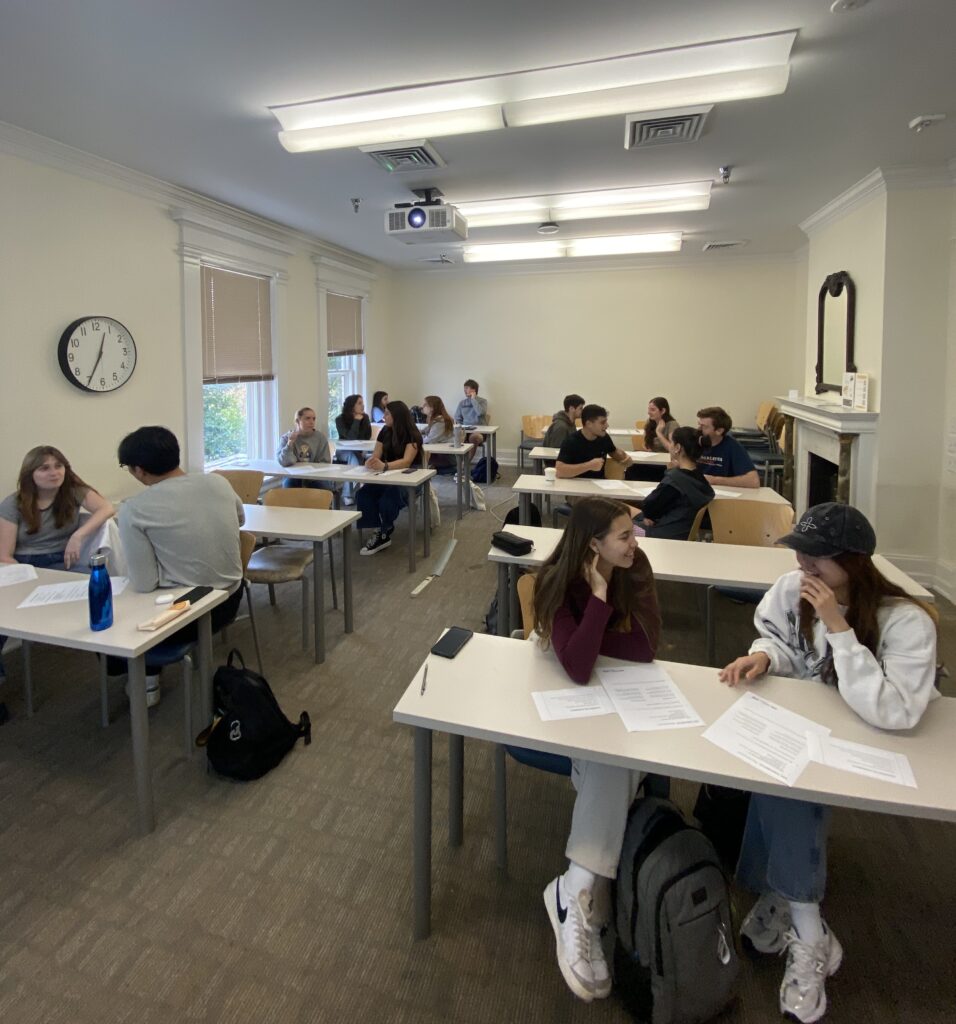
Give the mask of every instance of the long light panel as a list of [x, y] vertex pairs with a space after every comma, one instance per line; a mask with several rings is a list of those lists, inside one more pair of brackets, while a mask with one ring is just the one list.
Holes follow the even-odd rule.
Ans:
[[636, 235], [623, 235], [540, 242], [491, 244], [465, 247], [462, 260], [467, 263], [552, 258], [672, 252], [680, 251], [682, 244], [682, 232], [659, 232]]
[[715, 42], [502, 75], [387, 90], [270, 107], [282, 127], [279, 140], [290, 152], [334, 148], [490, 130], [502, 127], [554, 122], [688, 104], [712, 102], [776, 94], [785, 91], [789, 74], [789, 57], [796, 32], [781, 33]]

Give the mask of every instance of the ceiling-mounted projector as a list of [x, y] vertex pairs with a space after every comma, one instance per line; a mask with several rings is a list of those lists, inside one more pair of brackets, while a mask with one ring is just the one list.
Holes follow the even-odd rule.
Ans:
[[467, 222], [454, 206], [441, 203], [441, 191], [433, 187], [412, 190], [419, 198], [419, 202], [398, 204], [385, 215], [385, 233], [409, 244], [448, 241], [459, 241], [467, 239]]

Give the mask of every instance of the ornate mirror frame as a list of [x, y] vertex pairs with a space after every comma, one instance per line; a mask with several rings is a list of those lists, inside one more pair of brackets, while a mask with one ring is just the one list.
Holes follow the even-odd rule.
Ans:
[[847, 293], [847, 317], [845, 347], [845, 372], [856, 372], [854, 357], [855, 302], [856, 294], [855, 285], [846, 270], [830, 274], [825, 280], [818, 295], [818, 331], [815, 393], [819, 394], [826, 391], [842, 391], [842, 380], [837, 382], [824, 382], [825, 302], [827, 295], [836, 298], [840, 296], [845, 288]]

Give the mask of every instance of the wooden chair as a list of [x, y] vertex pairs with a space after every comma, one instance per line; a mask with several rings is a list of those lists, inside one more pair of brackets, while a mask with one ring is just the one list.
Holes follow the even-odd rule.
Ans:
[[[278, 545], [272, 545], [252, 552], [247, 575], [250, 583], [266, 584], [269, 588], [270, 604], [275, 605], [275, 584], [300, 581], [302, 585], [302, 644], [304, 651], [309, 645], [309, 569], [313, 562], [313, 550], [311, 546], [307, 548]], [[265, 494], [264, 504], [268, 506], [296, 507], [328, 510], [332, 503], [332, 491], [307, 488], [272, 489]], [[329, 550], [333, 598], [333, 608], [337, 606], [331, 544]], [[324, 609], [315, 608], [314, 614], [324, 614]]]
[[773, 546], [779, 538], [788, 532], [793, 522], [793, 508], [787, 504], [740, 499], [722, 498], [711, 503], [710, 512], [714, 543], [721, 543], [754, 546]]
[[646, 419], [636, 419], [634, 425], [635, 429], [640, 430], [644, 430], [646, 423]]
[[708, 504], [699, 509], [691, 526], [687, 540], [695, 542], [699, 540], [699, 534], [702, 522], [704, 517], [713, 503]]
[[230, 470], [224, 469], [212, 471], [226, 479], [244, 504], [257, 504], [265, 475], [261, 471], [240, 469]]
[[644, 451], [644, 434], [631, 434], [632, 450], [637, 451]]
[[612, 480], [624, 480], [627, 468], [627, 464], [608, 458], [605, 463], [604, 471], [605, 475], [605, 479]]
[[545, 414], [533, 414], [531, 415], [523, 415], [521, 419], [521, 435], [517, 453], [519, 469], [524, 467], [524, 454], [542, 443], [545, 434], [552, 420], [552, 416]]

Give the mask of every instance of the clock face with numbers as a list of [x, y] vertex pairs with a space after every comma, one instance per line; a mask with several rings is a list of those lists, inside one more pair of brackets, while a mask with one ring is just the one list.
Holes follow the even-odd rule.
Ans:
[[85, 392], [102, 393], [114, 391], [127, 382], [135, 369], [137, 355], [134, 340], [125, 326], [113, 318], [88, 316], [79, 319], [70, 324], [61, 336], [58, 348], [58, 357], [61, 370], [71, 383]]

